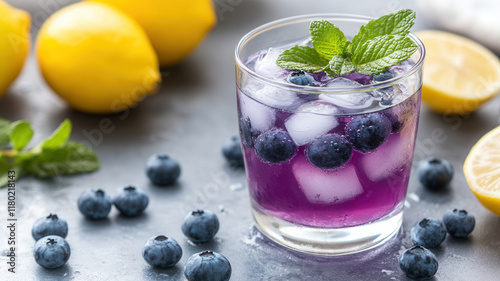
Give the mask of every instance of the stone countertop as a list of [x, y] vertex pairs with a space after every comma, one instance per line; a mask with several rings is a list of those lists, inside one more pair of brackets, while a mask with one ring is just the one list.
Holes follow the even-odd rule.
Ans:
[[[411, 245], [408, 231], [419, 219], [429, 216], [440, 218], [445, 210], [455, 208], [466, 209], [476, 217], [476, 228], [468, 239], [447, 238], [440, 248], [433, 250], [439, 261], [439, 270], [433, 280], [497, 280], [500, 261], [500, 219], [482, 207], [468, 188], [462, 170], [462, 164], [471, 147], [482, 135], [499, 124], [499, 99], [494, 99], [472, 115], [464, 117], [442, 117], [422, 106], [421, 117], [414, 163], [431, 156], [441, 157], [452, 162], [455, 168], [455, 177], [449, 189], [443, 192], [430, 192], [421, 187], [415, 176], [415, 164], [409, 186], [403, 228], [397, 236], [385, 245], [370, 251], [343, 257], [318, 257], [291, 252], [269, 241], [253, 228], [244, 171], [229, 168], [220, 152], [221, 145], [228, 137], [237, 133], [237, 126], [233, 50], [240, 37], [258, 25], [283, 17], [308, 13], [336, 12], [377, 16], [403, 8], [414, 8], [413, 1], [316, 1], [308, 3], [296, 1], [276, 0], [270, 1], [216, 0], [219, 24], [200, 47], [182, 65], [162, 71], [164, 81], [160, 92], [148, 98], [133, 110], [112, 116], [93, 116], [72, 111], [50, 91], [38, 72], [34, 58], [30, 57], [21, 76], [5, 98], [0, 101], [0, 117], [13, 120], [26, 119], [32, 122], [38, 140], [47, 135], [65, 118], [70, 118], [74, 124], [73, 141], [84, 141], [95, 149], [101, 158], [102, 168], [97, 172], [83, 175], [59, 177], [48, 180], [22, 179], [17, 184], [18, 249], [17, 274], [8, 273], [6, 264], [7, 238], [5, 228], [0, 233], [0, 280], [184, 280], [182, 269], [188, 257], [207, 248], [222, 253], [230, 260], [233, 268], [233, 280], [406, 280], [397, 263], [399, 253]], [[107, 219], [96, 222], [85, 220], [78, 210], [75, 202], [82, 191], [91, 188], [101, 188], [112, 194], [117, 188], [130, 184], [142, 187], [150, 196], [150, 204], [145, 213], [137, 218], [122, 218], [114, 208]], [[34, 220], [51, 212], [56, 213], [69, 223], [68, 241], [72, 251], [70, 261], [60, 269], [47, 270], [37, 265], [32, 257], [33, 239], [30, 232]], [[180, 226], [186, 212], [200, 208], [208, 208], [217, 212], [222, 227], [213, 242], [201, 245], [190, 244], [183, 235]], [[179, 264], [171, 269], [154, 270], [142, 260], [141, 249], [146, 240], [158, 234], [170, 235], [181, 244], [184, 254]], [[144, 173], [144, 164], [149, 155], [165, 152], [178, 159], [182, 166], [182, 175], [177, 184], [170, 187], [157, 187], [150, 184]], [[50, 1], [53, 6], [37, 1], [17, 0], [10, 3], [27, 9], [35, 16], [33, 25], [35, 32], [46, 15], [59, 5], [75, 1]], [[0, 193], [0, 207], [7, 204], [7, 192], [4, 188]], [[4, 206], [0, 211], [0, 222], [7, 225], [7, 210]], [[414, 30], [430, 27], [420, 16]], [[103, 124], [111, 123], [111, 128], [102, 128]]]

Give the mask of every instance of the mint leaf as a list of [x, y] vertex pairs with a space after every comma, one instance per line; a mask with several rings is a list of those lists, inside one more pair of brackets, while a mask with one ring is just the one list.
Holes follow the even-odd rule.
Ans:
[[72, 127], [70, 120], [66, 119], [60, 125], [52, 134], [52, 135], [42, 142], [41, 147], [43, 149], [55, 148], [60, 146], [64, 144], [69, 138], [71, 133]]
[[8, 144], [10, 141], [9, 133], [10, 131], [10, 123], [8, 120], [0, 118], [0, 146], [4, 146]]
[[99, 168], [99, 161], [97, 155], [90, 148], [75, 142], [69, 141], [60, 147], [45, 149], [39, 154], [25, 161], [23, 168], [28, 172], [38, 177], [45, 178], [57, 175], [63, 175], [83, 173], [95, 171]]
[[356, 68], [352, 62], [350, 58], [342, 55], [336, 55], [330, 60], [329, 65], [330, 71], [329, 75], [334, 76], [343, 75], [351, 72], [355, 70]]
[[329, 60], [335, 55], [344, 53], [346, 46], [348, 42], [343, 32], [336, 26], [328, 21], [324, 20], [317, 20], [311, 22], [310, 26], [311, 42], [317, 52], [324, 58]]
[[353, 38], [352, 43], [349, 47], [349, 49], [352, 54], [356, 53], [358, 48], [366, 42], [379, 36], [388, 35], [394, 35], [407, 36], [411, 27], [413, 26], [416, 16], [415, 12], [409, 9], [401, 10], [395, 13], [385, 15], [377, 19], [372, 20], [361, 27], [359, 32]]
[[21, 150], [28, 144], [31, 139], [33, 135], [33, 131], [30, 126], [30, 123], [26, 121], [18, 121], [11, 123], [9, 133], [10, 140], [12, 143], [13, 147], [16, 151], [20, 151]]
[[320, 55], [316, 50], [310, 47], [306, 46], [295, 46], [287, 50], [286, 50], [277, 58], [276, 63], [279, 67], [286, 69], [293, 70], [301, 70], [314, 73], [323, 71], [328, 64], [329, 60], [322, 57]]
[[15, 167], [7, 165], [6, 165], [0, 157], [0, 188], [7, 186], [10, 179], [9, 175], [9, 171], [14, 171], [15, 175], [14, 180], [17, 180], [23, 176], [24, 174], [21, 168], [19, 167]]
[[396, 35], [385, 35], [383, 36], [379, 36], [372, 40], [366, 42], [359, 46], [352, 58], [352, 61], [356, 67], [357, 72], [368, 75], [382, 73], [387, 67], [395, 65], [409, 58], [417, 49], [416, 44], [408, 37]]

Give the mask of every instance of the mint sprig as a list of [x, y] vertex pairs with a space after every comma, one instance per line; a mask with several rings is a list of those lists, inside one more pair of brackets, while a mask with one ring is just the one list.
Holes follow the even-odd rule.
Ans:
[[285, 69], [306, 71], [311, 73], [324, 72], [331, 76], [343, 75], [354, 71], [369, 75], [378, 74], [385, 71], [389, 67], [408, 59], [418, 49], [416, 45], [408, 36], [410, 28], [414, 25], [415, 13], [411, 10], [401, 10], [396, 13], [386, 15], [371, 21], [361, 27], [359, 32], [353, 38], [352, 42], [348, 41], [342, 31], [333, 24], [325, 20], [312, 21], [310, 27], [311, 41], [313, 48], [305, 46], [295, 46], [283, 52], [276, 61], [277, 66]]
[[11, 148], [5, 148], [0, 150], [0, 187], [6, 186], [9, 179], [8, 171], [14, 170], [17, 178], [27, 175], [33, 175], [37, 177], [44, 178], [51, 177], [57, 175], [63, 175], [83, 173], [95, 171], [99, 168], [99, 161], [95, 152], [91, 149], [83, 145], [76, 142], [68, 141], [71, 133], [71, 122], [66, 120], [47, 138], [37, 145], [30, 149], [24, 149], [32, 138], [33, 132], [29, 122], [23, 120], [10, 123], [9, 121], [0, 118], [0, 147], [11, 144]]
[[337, 27], [333, 24], [325, 20], [311, 21], [310, 28], [311, 42], [314, 48], [322, 57], [327, 58], [331, 58], [336, 55], [343, 54], [346, 50], [346, 46], [348, 41], [345, 37], [344, 33]]
[[306, 46], [295, 46], [290, 49], [284, 51], [277, 59], [276, 63], [281, 67], [287, 69], [291, 69], [302, 70], [314, 73], [324, 71], [329, 61], [323, 57], [313, 48]]

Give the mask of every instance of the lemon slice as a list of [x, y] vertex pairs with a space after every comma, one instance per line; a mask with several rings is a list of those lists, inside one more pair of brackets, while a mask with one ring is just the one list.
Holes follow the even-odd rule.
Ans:
[[464, 173], [469, 186], [482, 205], [500, 217], [500, 126], [485, 135], [474, 145], [466, 159], [464, 165]]
[[429, 30], [417, 32], [416, 34], [423, 42], [427, 52], [424, 64], [423, 75], [422, 100], [437, 112], [445, 114], [467, 114], [476, 111], [481, 104], [495, 96], [500, 92], [500, 60], [496, 55], [481, 45], [469, 39], [448, 32]]

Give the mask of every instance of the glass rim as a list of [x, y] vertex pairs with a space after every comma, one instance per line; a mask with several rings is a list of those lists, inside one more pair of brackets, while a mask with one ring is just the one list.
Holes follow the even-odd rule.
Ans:
[[339, 13], [320, 13], [316, 14], [310, 14], [288, 17], [269, 22], [259, 26], [250, 31], [243, 36], [238, 43], [235, 49], [235, 60], [238, 67], [247, 75], [261, 82], [274, 87], [299, 92], [304, 92], [314, 94], [342, 94], [366, 92], [388, 87], [396, 84], [407, 79], [421, 69], [423, 64], [426, 53], [424, 45], [418, 37], [414, 34], [410, 32], [409, 36], [417, 45], [420, 52], [420, 56], [413, 66], [407, 71], [399, 75], [385, 81], [374, 84], [364, 85], [353, 88], [331, 88], [312, 86], [303, 86], [287, 83], [287, 82], [266, 77], [248, 68], [240, 56], [240, 53], [246, 43], [254, 37], [269, 30], [294, 23], [298, 23], [318, 19], [350, 21], [366, 24], [372, 17], [360, 15]]

